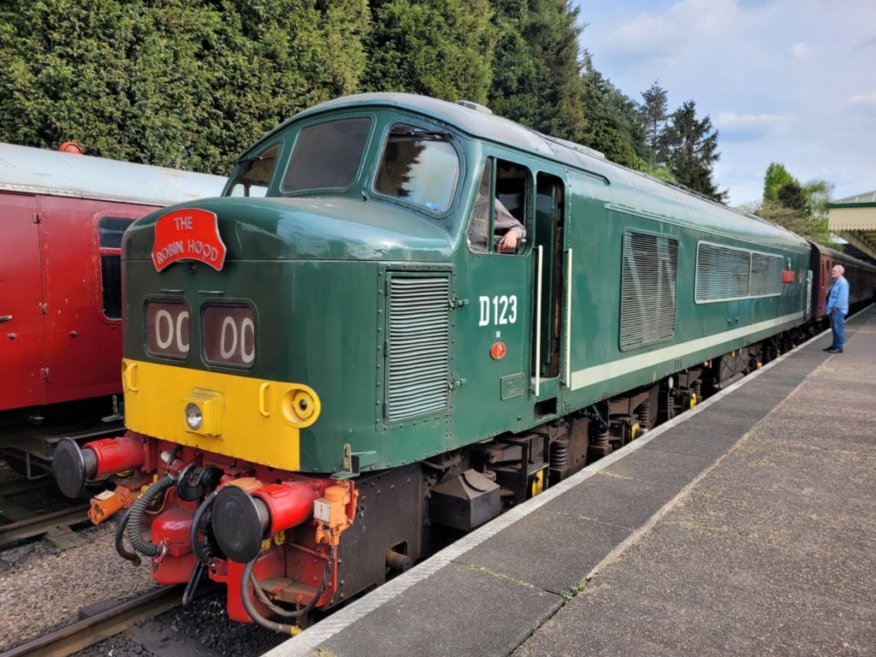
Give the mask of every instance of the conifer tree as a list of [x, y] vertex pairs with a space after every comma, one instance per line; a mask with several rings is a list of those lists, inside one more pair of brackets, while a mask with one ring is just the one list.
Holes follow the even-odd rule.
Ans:
[[604, 153], [609, 160], [641, 170], [651, 156], [646, 141], [646, 128], [641, 114], [637, 105], [594, 68], [589, 53], [585, 53], [583, 81], [584, 85], [584, 113], [586, 124], [583, 143]]
[[666, 90], [659, 86], [659, 79], [652, 84], [650, 88], [641, 94], [644, 102], [641, 107], [642, 115], [647, 126], [651, 159], [650, 160], [651, 167], [656, 164], [655, 156], [656, 154], [658, 137], [664, 126], [667, 118], [667, 110], [668, 94]]
[[727, 191], [719, 192], [712, 178], [712, 168], [720, 156], [717, 151], [718, 131], [713, 129], [710, 118], [706, 116], [700, 119], [696, 115], [696, 106], [694, 100], [689, 100], [672, 114], [667, 125], [658, 137], [657, 161], [667, 166], [679, 183], [691, 189], [721, 202], [725, 202]]
[[496, 0], [494, 23], [500, 37], [493, 66], [494, 75], [488, 103], [494, 112], [544, 133], [578, 142], [584, 141], [586, 126], [583, 105], [584, 89], [580, 74], [582, 69], [578, 39], [582, 29], [578, 24], [578, 10], [565, 0]]
[[755, 212], [761, 216], [787, 228], [807, 239], [826, 245], [831, 244], [828, 225], [828, 208], [831, 186], [824, 180], [814, 180], [802, 185], [781, 163], [771, 163], [767, 169], [764, 179], [764, 196], [762, 204]]

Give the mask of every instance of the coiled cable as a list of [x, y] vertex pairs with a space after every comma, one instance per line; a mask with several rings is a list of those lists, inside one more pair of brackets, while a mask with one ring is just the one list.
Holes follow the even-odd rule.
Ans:
[[302, 608], [292, 611], [287, 611], [272, 603], [262, 589], [253, 572], [254, 565], [260, 557], [261, 553], [245, 565], [241, 583], [241, 597], [245, 610], [256, 623], [265, 628], [279, 633], [292, 634], [296, 631], [296, 626], [285, 623], [280, 623], [264, 618], [255, 608], [250, 597], [248, 583], [252, 582], [254, 590], [260, 601], [268, 607], [271, 611], [284, 618], [299, 618], [310, 612], [324, 593], [330, 579], [335, 558], [336, 547], [332, 546], [328, 558], [321, 585], [310, 601]]

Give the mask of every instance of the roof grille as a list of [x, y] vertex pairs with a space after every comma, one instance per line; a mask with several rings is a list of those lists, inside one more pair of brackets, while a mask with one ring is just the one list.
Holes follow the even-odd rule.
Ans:
[[389, 279], [389, 301], [386, 398], [385, 411], [386, 420], [392, 422], [441, 411], [449, 406], [449, 342], [450, 326], [449, 291], [449, 275], [424, 276], [395, 275]]

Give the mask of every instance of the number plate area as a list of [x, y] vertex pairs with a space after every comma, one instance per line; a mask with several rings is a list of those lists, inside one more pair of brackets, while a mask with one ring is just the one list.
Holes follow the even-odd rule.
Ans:
[[146, 309], [146, 342], [147, 352], [152, 355], [177, 360], [184, 360], [188, 356], [190, 348], [190, 310], [184, 302], [150, 302]]
[[[256, 330], [255, 311], [250, 307], [242, 304], [230, 305], [211, 304], [201, 308], [201, 330], [203, 360], [208, 364], [239, 369], [252, 369], [256, 355]], [[186, 360], [191, 350], [190, 330], [191, 312], [186, 302], [161, 300], [148, 303], [146, 307], [146, 350], [151, 356], [176, 360]]]
[[212, 305], [202, 308], [203, 352], [205, 361], [210, 364], [249, 370], [253, 366], [256, 354], [256, 337], [255, 314], [250, 306], [234, 306]]

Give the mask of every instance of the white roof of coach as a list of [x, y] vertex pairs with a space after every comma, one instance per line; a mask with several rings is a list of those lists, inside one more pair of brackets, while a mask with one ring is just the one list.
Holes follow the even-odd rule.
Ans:
[[163, 206], [200, 198], [220, 196], [226, 180], [224, 177], [82, 155], [16, 145], [0, 143], [0, 191], [107, 200], [158, 206]]

